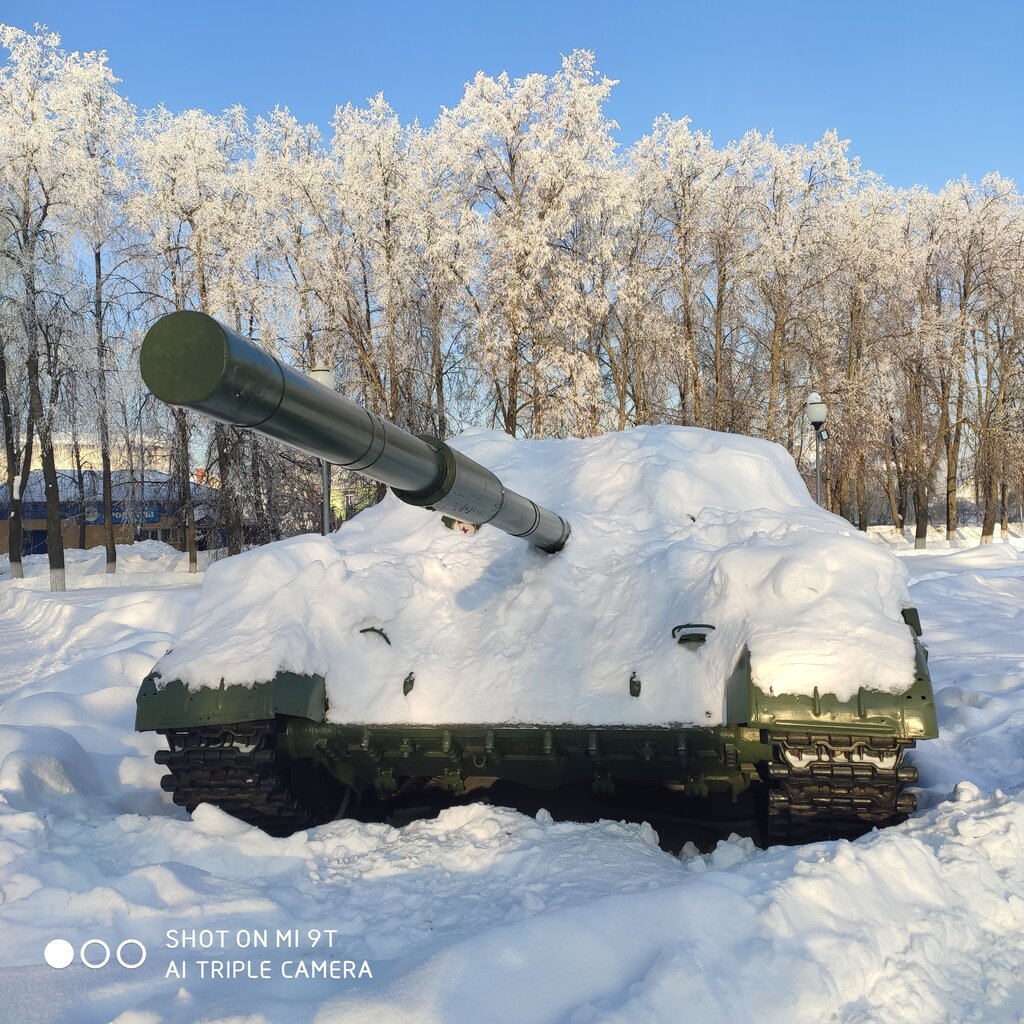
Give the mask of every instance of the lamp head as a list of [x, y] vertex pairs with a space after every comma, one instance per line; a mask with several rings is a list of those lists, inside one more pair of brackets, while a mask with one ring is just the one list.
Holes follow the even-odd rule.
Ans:
[[827, 415], [827, 408], [820, 395], [816, 392], [812, 392], [807, 399], [805, 407], [805, 413], [808, 420], [817, 432], [820, 430], [826, 419]]

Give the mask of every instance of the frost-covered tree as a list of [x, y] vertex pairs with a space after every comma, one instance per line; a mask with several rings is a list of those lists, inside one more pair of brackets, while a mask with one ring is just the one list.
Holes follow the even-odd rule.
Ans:
[[473, 289], [478, 315], [473, 344], [474, 358], [489, 389], [495, 418], [508, 433], [558, 430], [560, 404], [573, 420], [600, 395], [601, 380], [595, 359], [583, 344], [590, 327], [587, 254], [580, 249], [587, 221], [600, 219], [597, 209], [615, 149], [603, 105], [614, 83], [596, 73], [593, 54], [579, 50], [563, 60], [561, 69], [553, 76], [534, 74], [513, 81], [506, 73], [494, 78], [478, 72], [458, 106], [442, 115], [453, 135], [461, 186], [480, 218], [481, 273]]
[[81, 97], [81, 106], [73, 112], [77, 122], [74, 138], [81, 151], [76, 162], [78, 167], [70, 209], [71, 224], [87, 249], [89, 290], [88, 301], [95, 348], [91, 402], [86, 402], [85, 389], [78, 389], [76, 408], [90, 407], [98, 432], [101, 463], [103, 523], [107, 573], [116, 570], [116, 549], [114, 539], [109, 380], [116, 367], [117, 353], [111, 348], [111, 308], [125, 301], [125, 287], [130, 285], [129, 270], [135, 251], [125, 223], [125, 200], [129, 191], [128, 152], [135, 125], [135, 111], [115, 89], [116, 82], [103, 61], [94, 62], [72, 65]]
[[32, 463], [34, 435], [34, 423], [29, 410], [26, 375], [24, 371], [25, 357], [21, 336], [20, 318], [16, 309], [17, 286], [10, 278], [13, 269], [0, 260], [0, 407], [0, 428], [3, 434], [5, 462], [5, 479], [11, 512], [7, 523], [11, 578], [23, 578], [22, 549], [23, 545], [22, 502]]
[[[936, 301], [944, 307], [942, 350], [941, 398], [945, 406], [946, 520], [947, 540], [956, 537], [958, 470], [969, 405], [968, 361], [974, 369], [976, 418], [973, 425], [984, 453], [980, 466], [992, 466], [997, 461], [989, 440], [991, 417], [1001, 420], [1003, 404], [1012, 389], [1003, 388], [1014, 360], [1015, 337], [1009, 315], [1015, 296], [1004, 273], [1013, 274], [1013, 259], [1007, 246], [1015, 195], [1012, 181], [990, 174], [977, 186], [964, 180], [949, 183], [936, 198], [937, 208]], [[986, 538], [990, 539], [995, 516], [994, 491], [998, 491], [997, 474], [987, 474], [981, 490], [986, 499]]]
[[[217, 117], [195, 109], [174, 115], [162, 107], [147, 116], [134, 146], [141, 186], [132, 197], [132, 214], [137, 228], [147, 239], [151, 260], [149, 276], [158, 311], [190, 308], [224, 316], [238, 326], [241, 313], [236, 299], [243, 283], [238, 278], [240, 260], [235, 215], [244, 215], [245, 198], [232, 176], [238, 173], [237, 161], [249, 148], [248, 130], [242, 109], [234, 108]], [[237, 442], [228, 429], [219, 423], [212, 428], [230, 547], [238, 551], [241, 546], [239, 476], [236, 470]], [[197, 567], [191, 491], [191, 432], [187, 413], [175, 409], [175, 471], [182, 514], [185, 521], [191, 572]]]
[[812, 146], [776, 146], [774, 139], [751, 132], [744, 140], [747, 164], [754, 169], [756, 245], [751, 264], [752, 286], [760, 302], [748, 322], [748, 329], [759, 342], [764, 401], [763, 431], [770, 440], [786, 440], [792, 449], [793, 428], [803, 405], [794, 394], [794, 354], [814, 343], [816, 293], [837, 270], [837, 258], [830, 245], [833, 237], [831, 219], [836, 205], [853, 185], [857, 167], [846, 155], [848, 144], [831, 131]]
[[[259, 240], [253, 277], [261, 277], [260, 342], [304, 370], [326, 366], [342, 371], [344, 310], [350, 293], [338, 207], [334, 201], [333, 168], [317, 127], [300, 123], [287, 109], [277, 108], [268, 115], [256, 119], [253, 130], [253, 156], [247, 173]], [[255, 520], [257, 537], [264, 540], [279, 536], [282, 524], [296, 523], [315, 502], [310, 496], [320, 477], [315, 461], [263, 438], [245, 437], [248, 509]], [[287, 507], [297, 486], [302, 494], [299, 515]]]
[[[975, 474], [983, 512], [981, 543], [991, 543], [997, 518], [1002, 521], [1005, 540], [1009, 481], [1013, 475], [1011, 463], [1021, 435], [1024, 379], [1024, 334], [1021, 330], [1021, 286], [1024, 275], [1024, 217], [1012, 183], [997, 175], [989, 175], [974, 189], [961, 182], [961, 203], [967, 230], [960, 232], [954, 251], [959, 303], [954, 344], [964, 335], [968, 369], [965, 375], [974, 401], [959, 404], [973, 414], [971, 425], [975, 442]], [[976, 266], [974, 282], [965, 273]]]
[[379, 412], [406, 425], [415, 404], [414, 396], [423, 383], [419, 376], [419, 340], [412, 328], [411, 303], [414, 276], [413, 255], [414, 168], [408, 131], [381, 95], [377, 95], [365, 109], [348, 105], [336, 111], [332, 144], [334, 198], [341, 215], [341, 232], [335, 244], [344, 246], [348, 279], [344, 340], [349, 349], [366, 401]]
[[32, 33], [0, 25], [0, 43], [10, 54], [0, 73], [0, 256], [10, 268], [3, 279], [14, 287], [7, 300], [18, 310], [27, 376], [29, 408], [39, 445], [47, 500], [47, 542], [52, 590], [65, 589], [59, 490], [53, 450], [53, 434], [60, 404], [63, 378], [74, 358], [66, 280], [74, 256], [72, 237], [88, 176], [88, 109], [97, 96], [112, 90], [114, 79], [103, 53], [68, 53], [61, 49], [59, 36], [42, 28]]
[[653, 192], [657, 230], [663, 241], [666, 276], [665, 302], [669, 308], [671, 328], [660, 352], [671, 370], [678, 399], [678, 418], [683, 422], [704, 424], [707, 381], [700, 362], [705, 334], [703, 327], [703, 300], [711, 284], [712, 264], [706, 234], [711, 192], [719, 175], [726, 173], [721, 154], [715, 151], [709, 135], [691, 130], [689, 119], [673, 121], [663, 116], [655, 122], [653, 132], [634, 146], [635, 186], [641, 193]]

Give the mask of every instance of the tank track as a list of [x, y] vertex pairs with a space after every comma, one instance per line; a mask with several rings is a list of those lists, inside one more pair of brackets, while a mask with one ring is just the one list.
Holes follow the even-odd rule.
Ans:
[[276, 722], [272, 719], [228, 725], [190, 727], [162, 730], [170, 749], [157, 751], [154, 761], [170, 770], [161, 780], [161, 789], [172, 794], [173, 802], [191, 812], [201, 803], [212, 803], [230, 814], [275, 836], [285, 836], [335, 818], [349, 794], [321, 766], [290, 760], [275, 749]]
[[770, 843], [797, 844], [837, 838], [854, 838], [873, 829], [901, 822], [916, 809], [916, 796], [902, 791], [906, 785], [917, 782], [917, 769], [902, 763], [905, 751], [915, 745], [913, 740], [882, 737], [855, 737], [824, 734], [788, 734], [771, 736], [776, 759], [768, 765], [767, 839]]
[[[775, 758], [763, 768], [767, 785], [762, 834], [766, 844], [797, 844], [837, 838], [854, 838], [871, 830], [900, 822], [916, 809], [916, 799], [903, 788], [917, 781], [917, 769], [902, 763], [906, 750], [914, 746], [914, 740], [839, 735], [785, 733], [770, 736]], [[229, 725], [186, 727], [162, 730], [170, 748], [156, 752], [155, 761], [169, 770], [160, 787], [190, 813], [202, 802], [212, 804], [274, 836], [283, 836], [327, 822], [348, 809], [350, 792], [321, 766], [307, 761], [293, 761], [275, 748], [278, 721], [270, 719]]]

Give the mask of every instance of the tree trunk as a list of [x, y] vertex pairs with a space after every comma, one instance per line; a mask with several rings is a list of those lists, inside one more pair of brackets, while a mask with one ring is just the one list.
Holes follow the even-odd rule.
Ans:
[[[22, 515], [22, 498], [27, 477], [18, 481], [18, 497], [14, 497], [14, 488], [8, 491], [11, 495], [11, 510], [8, 522], [8, 543], [10, 563], [10, 570], [12, 579], [20, 579], [24, 578], [23, 552], [24, 548], [24, 533]], [[8, 479], [13, 480], [13, 473]]]
[[922, 484], [916, 484], [914, 488], [915, 524], [915, 549], [920, 550], [926, 548], [928, 525], [928, 491]]
[[11, 504], [11, 511], [8, 523], [8, 544], [12, 579], [24, 578], [23, 556], [24, 540], [23, 515], [23, 498], [30, 478], [34, 437], [34, 423], [29, 416], [26, 431], [26, 441], [22, 455], [21, 473], [17, 475], [17, 486], [14, 485], [16, 462], [12, 460], [9, 464], [8, 481]]
[[946, 540], [954, 541], [958, 527], [957, 490], [957, 481], [959, 461], [962, 444], [962, 425], [965, 397], [965, 390], [961, 381], [958, 393], [955, 415], [956, 419], [951, 431], [947, 433], [945, 447], [946, 461]]
[[723, 410], [724, 366], [724, 337], [723, 310], [725, 298], [725, 278], [720, 266], [717, 273], [716, 292], [716, 299], [714, 313], [714, 420], [711, 427], [716, 430], [722, 430], [724, 417]]
[[702, 389], [702, 383], [700, 377], [697, 340], [693, 325], [692, 309], [688, 299], [684, 307], [684, 331], [687, 348], [687, 366], [685, 372], [689, 375], [691, 382], [690, 390], [692, 405], [692, 421], [695, 426], [706, 426], [704, 419]]
[[911, 488], [908, 476], [899, 459], [899, 453], [897, 444], [894, 437], [893, 442], [893, 451], [896, 479], [898, 515], [901, 532], [906, 529]]
[[983, 513], [982, 530], [980, 544], [991, 544], [993, 540], [995, 523], [997, 518], [998, 504], [998, 487], [993, 479], [991, 482], [986, 484], [983, 505], [984, 509]]
[[106, 373], [107, 356], [104, 322], [102, 256], [100, 246], [94, 246], [94, 272], [95, 278], [94, 301], [94, 318], [96, 337], [97, 367], [97, 387], [102, 485], [103, 532], [106, 557], [105, 572], [111, 574], [116, 572], [116, 549], [113, 518], [112, 478]]
[[5, 346], [0, 342], [0, 418], [0, 425], [3, 429], [7, 474], [6, 479], [11, 509], [8, 525], [8, 544], [11, 576], [14, 580], [24, 578], [23, 557], [24, 535], [22, 517], [22, 500], [30, 475], [34, 434], [34, 424], [30, 413], [26, 418], [26, 441], [21, 453], [21, 465], [19, 473], [19, 453], [16, 446], [15, 419], [9, 387]]
[[866, 494], [866, 477], [863, 457], [857, 466], [856, 489], [858, 512], [858, 529], [863, 532], [867, 532], [868, 528], [868, 516]]
[[264, 483], [261, 468], [261, 440], [255, 436], [249, 438], [250, 462], [250, 469], [253, 486], [253, 497], [257, 530], [256, 543], [265, 545], [274, 539], [267, 506], [263, 499], [266, 492], [269, 499], [269, 492], [264, 491]]
[[769, 385], [767, 397], [766, 424], [766, 436], [768, 440], [778, 441], [777, 418], [781, 372], [783, 332], [777, 315], [771, 337], [769, 359]]
[[519, 357], [517, 341], [515, 337], [508, 347], [508, 357], [510, 361], [507, 372], [505, 405], [503, 413], [503, 430], [510, 436], [515, 437], [518, 423], [519, 383]]
[[214, 432], [220, 476], [221, 509], [227, 533], [228, 555], [236, 555], [242, 551], [244, 544], [244, 534], [238, 488], [238, 477], [235, 454], [236, 442], [227, 426], [217, 422], [214, 428]]
[[102, 497], [105, 557], [105, 573], [110, 574], [116, 573], [116, 551], [113, 516], [112, 483], [112, 475], [109, 440], [109, 430], [106, 420], [106, 411], [101, 406], [100, 438], [101, 448]]
[[948, 437], [945, 445], [946, 463], [946, 479], [945, 496], [946, 518], [946, 540], [951, 542], [955, 539], [958, 526], [957, 493], [957, 468], [960, 444], [958, 438], [955, 442]]
[[445, 392], [444, 356], [441, 341], [441, 318], [439, 313], [435, 313], [432, 325], [432, 356], [437, 427], [438, 437], [444, 440], [448, 433]]
[[888, 448], [884, 448], [883, 452], [885, 467], [885, 477], [886, 493], [890, 508], [890, 513], [895, 531], [902, 534], [904, 527], [904, 521], [903, 510], [900, 504], [897, 485], [894, 476]]
[[176, 470], [180, 510], [179, 519], [183, 533], [182, 550], [187, 551], [189, 560], [189, 573], [196, 573], [198, 569], [196, 538], [191, 490], [188, 425], [185, 412], [179, 409], [174, 409], [175, 427]]
[[64, 549], [61, 526], [59, 484], [56, 469], [50, 429], [44, 413], [40, 383], [39, 356], [34, 343], [30, 343], [27, 362], [31, 411], [40, 440], [41, 460], [45, 487], [47, 514], [47, 545], [51, 591], [65, 591], [66, 587]]
[[1008, 500], [1008, 486], [1005, 480], [1000, 485], [1000, 520], [1001, 540], [1005, 543], [1009, 542]]
[[837, 492], [837, 503], [839, 514], [852, 523], [853, 519], [853, 514], [851, 502], [851, 489], [849, 477], [842, 473], [838, 481]]
[[945, 445], [946, 457], [945, 517], [946, 525], [946, 540], [951, 542], [955, 539], [958, 526], [956, 467], [952, 454], [952, 446], [948, 438]]
[[86, 514], [86, 503], [84, 473], [81, 456], [80, 444], [77, 434], [77, 429], [73, 429], [73, 455], [75, 467], [75, 478], [78, 497], [79, 514], [78, 529], [78, 546], [79, 550], [85, 550], [87, 525]]
[[980, 447], [984, 469], [984, 475], [982, 479], [982, 493], [983, 517], [980, 544], [989, 544], [993, 542], [994, 529], [999, 510], [999, 483], [995, 467], [995, 461], [992, 443], [983, 443]]

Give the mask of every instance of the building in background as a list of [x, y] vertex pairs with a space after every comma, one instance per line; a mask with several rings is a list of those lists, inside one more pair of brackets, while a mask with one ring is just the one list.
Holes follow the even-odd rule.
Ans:
[[[112, 474], [114, 534], [116, 543], [131, 543], [137, 540], [156, 539], [181, 548], [183, 540], [182, 508], [175, 483], [167, 473], [153, 469], [144, 475], [116, 469]], [[97, 469], [81, 470], [58, 470], [63, 540], [67, 548], [90, 548], [104, 544], [103, 530], [102, 475]], [[22, 509], [25, 554], [47, 553], [45, 486], [41, 470], [33, 470], [24, 494]], [[192, 504], [197, 534], [197, 544], [200, 549], [222, 547], [226, 542], [224, 526], [218, 514], [219, 492], [207, 483], [193, 482], [191, 486]], [[0, 554], [8, 554], [11, 505], [7, 484], [0, 484]]]

